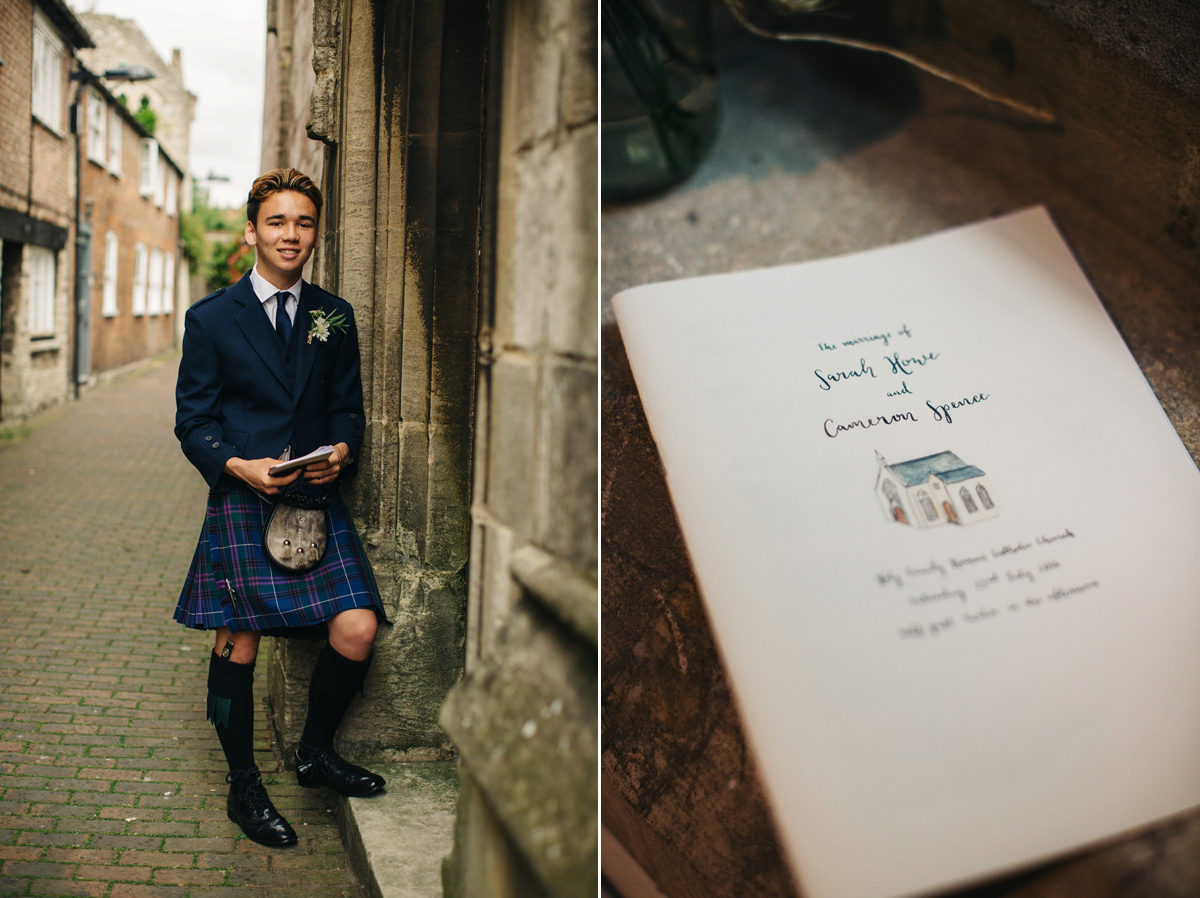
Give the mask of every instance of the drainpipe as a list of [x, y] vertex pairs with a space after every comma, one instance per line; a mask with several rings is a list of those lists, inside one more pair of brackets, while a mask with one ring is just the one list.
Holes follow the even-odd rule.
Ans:
[[75, 206], [75, 279], [73, 295], [73, 315], [74, 319], [71, 376], [73, 395], [78, 400], [80, 393], [80, 379], [84, 372], [90, 371], [90, 278], [91, 256], [90, 250], [91, 232], [90, 215], [92, 203], [88, 204], [88, 220], [84, 221], [82, 196], [83, 136], [87, 124], [82, 121], [84, 116], [83, 93], [89, 73], [81, 67], [70, 75], [77, 83], [71, 125], [76, 139]]

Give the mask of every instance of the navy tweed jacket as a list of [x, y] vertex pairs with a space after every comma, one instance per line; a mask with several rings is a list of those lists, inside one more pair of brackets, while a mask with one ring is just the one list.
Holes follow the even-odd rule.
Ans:
[[[285, 348], [253, 290], [248, 274], [230, 287], [224, 288], [192, 305], [186, 313], [182, 356], [176, 390], [177, 407], [175, 433], [187, 458], [200, 472], [213, 492], [227, 492], [238, 480], [222, 472], [228, 458], [277, 458], [289, 444], [297, 457], [325, 444], [347, 443], [356, 461], [365, 428], [358, 336], [350, 303], [304, 281], [291, 337]], [[327, 341], [308, 340], [313, 310], [322, 309], [328, 317], [344, 314], [348, 326], [344, 332], [330, 333]], [[353, 476], [357, 466], [353, 459], [340, 476]]]

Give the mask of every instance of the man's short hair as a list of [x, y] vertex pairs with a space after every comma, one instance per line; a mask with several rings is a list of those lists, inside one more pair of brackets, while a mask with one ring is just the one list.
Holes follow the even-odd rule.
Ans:
[[314, 204], [319, 222], [323, 202], [323, 198], [319, 187], [306, 175], [294, 168], [280, 168], [263, 173], [254, 181], [248, 196], [246, 211], [248, 221], [257, 227], [257, 214], [262, 203], [273, 194], [284, 191], [295, 191], [309, 198]]

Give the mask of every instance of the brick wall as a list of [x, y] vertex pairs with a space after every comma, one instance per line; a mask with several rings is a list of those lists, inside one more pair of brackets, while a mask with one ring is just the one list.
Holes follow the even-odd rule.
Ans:
[[4, 335], [0, 365], [0, 416], [7, 420], [25, 417], [68, 397], [72, 343], [71, 290], [73, 279], [74, 155], [75, 143], [69, 132], [69, 111], [75, 89], [68, 77], [73, 64], [71, 44], [63, 40], [61, 116], [49, 127], [32, 118], [33, 5], [25, 0], [3, 0], [0, 11], [0, 105], [0, 207], [68, 229], [67, 245], [56, 253], [54, 300], [54, 330], [52, 338], [31, 340], [28, 329], [31, 252], [29, 244], [13, 243], [6, 244], [3, 307]]
[[[61, 226], [69, 226], [74, 216], [74, 140], [67, 132], [66, 120], [69, 115], [69, 108], [64, 108], [63, 134], [56, 134], [34, 120], [32, 139], [33, 157], [32, 168], [32, 208], [30, 213], [35, 217], [47, 220]], [[64, 107], [69, 107], [70, 99], [64, 100]]]
[[32, 96], [32, 82], [29, 76], [32, 65], [32, 4], [26, 0], [6, 0], [0, 3], [0, 58], [6, 63], [0, 70], [0, 207], [24, 210], [29, 184], [30, 123]]
[[[93, 227], [91, 308], [92, 372], [97, 374], [113, 370], [159, 353], [174, 344], [177, 297], [172, 296], [161, 314], [134, 316], [133, 311], [133, 288], [135, 276], [135, 245], [141, 241], [149, 254], [156, 247], [166, 256], [174, 256], [176, 281], [180, 266], [185, 264], [179, 251], [179, 217], [167, 215], [166, 206], [158, 209], [153, 197], [142, 197], [139, 192], [140, 150], [142, 135], [122, 118], [122, 174], [116, 177], [104, 167], [90, 160], [84, 162], [81, 183], [84, 199], [93, 203], [91, 222]], [[103, 312], [106, 236], [110, 230], [117, 235], [117, 316], [107, 318]], [[160, 154], [160, 176], [165, 166], [180, 190], [179, 176]]]

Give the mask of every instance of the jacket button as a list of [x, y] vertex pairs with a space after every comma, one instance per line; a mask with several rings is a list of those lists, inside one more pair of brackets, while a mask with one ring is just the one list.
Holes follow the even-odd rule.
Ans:
[[204, 423], [201, 425], [201, 429], [208, 429], [210, 425], [209, 423]]
[[221, 443], [219, 442], [214, 442], [211, 448], [216, 449], [220, 447]]
[[350, 413], [349, 417], [352, 419], [356, 419], [358, 417], [356, 413]]
[[210, 441], [210, 443], [213, 439], [212, 435], [206, 435], [204, 438], [205, 441]]

